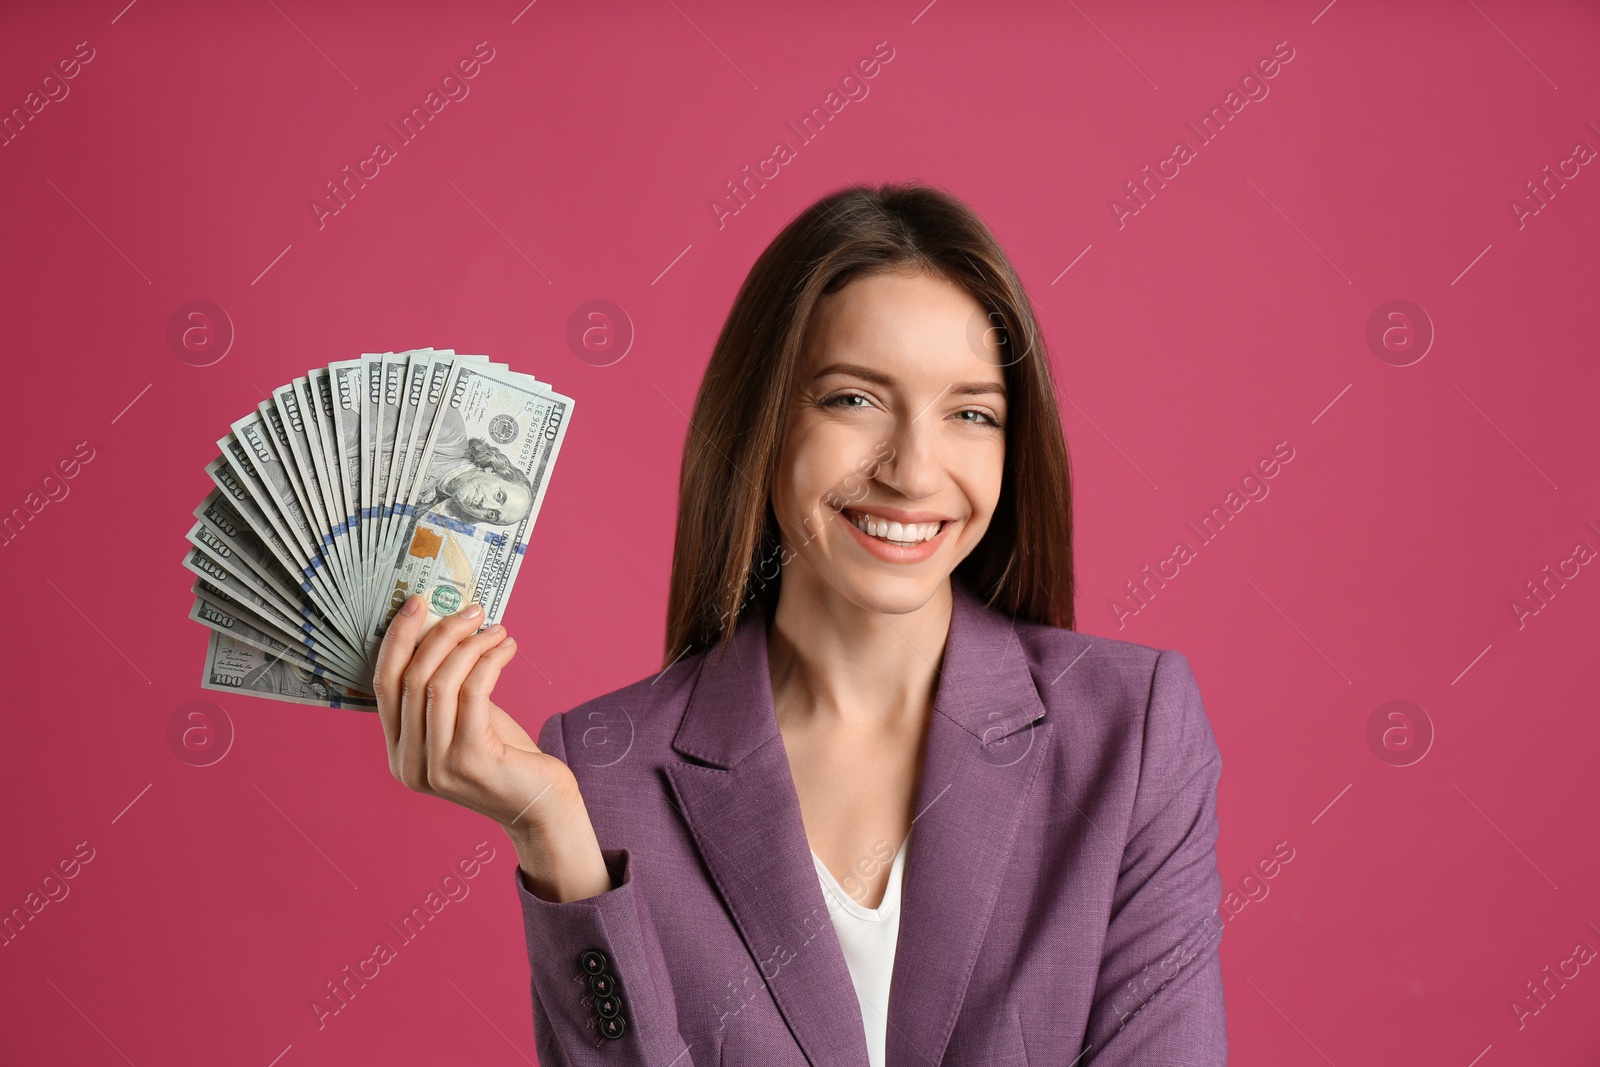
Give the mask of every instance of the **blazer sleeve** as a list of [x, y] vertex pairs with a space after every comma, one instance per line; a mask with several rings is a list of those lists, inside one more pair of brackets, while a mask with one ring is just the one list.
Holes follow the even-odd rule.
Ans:
[[1166, 1067], [1220, 1067], [1227, 1062], [1227, 1045], [1219, 948], [1221, 880], [1216, 864], [1216, 795], [1222, 761], [1192, 672], [1181, 652], [1163, 650], [1156, 659], [1146, 713], [1139, 778], [1086, 1034], [1084, 1063], [1102, 1067], [1160, 1064]]
[[[678, 1030], [676, 1005], [665, 961], [628, 849], [601, 849], [614, 888], [597, 896], [568, 902], [548, 902], [531, 892], [518, 865], [513, 872], [522, 909], [529, 962], [536, 1049], [541, 1067], [641, 1067], [671, 1063], [677, 1067], [696, 1067]], [[560, 715], [548, 718], [537, 739], [540, 750], [567, 762]]]

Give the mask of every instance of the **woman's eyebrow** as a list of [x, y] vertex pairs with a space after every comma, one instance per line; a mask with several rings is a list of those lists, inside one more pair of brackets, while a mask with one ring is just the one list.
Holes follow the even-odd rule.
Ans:
[[[872, 368], [855, 364], [837, 362], [828, 365], [817, 372], [816, 379], [836, 374], [853, 376], [887, 388], [892, 388], [899, 384], [894, 377]], [[953, 383], [946, 387], [946, 391], [962, 395], [978, 395], [997, 394], [1003, 396], [1007, 393], [1003, 384], [990, 381], [970, 381]]]

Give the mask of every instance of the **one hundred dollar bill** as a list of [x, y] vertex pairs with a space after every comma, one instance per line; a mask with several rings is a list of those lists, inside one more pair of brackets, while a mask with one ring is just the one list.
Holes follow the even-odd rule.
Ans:
[[213, 629], [210, 633], [201, 684], [203, 688], [318, 706], [375, 710], [377, 706], [375, 697], [316, 675], [288, 660]]
[[394, 560], [384, 559], [378, 572], [394, 575], [383, 611], [368, 634], [369, 646], [379, 642], [390, 619], [409, 595], [422, 593], [428, 614], [423, 630], [475, 600], [484, 606], [484, 626], [499, 621], [528, 546], [527, 538], [537, 518], [573, 409], [573, 399], [552, 391], [531, 377], [459, 360], [453, 363], [403, 511], [408, 521]]
[[305, 658], [297, 650], [266, 631], [252, 624], [251, 620], [232, 614], [225, 609], [203, 598], [197, 597], [191, 609], [190, 619], [253, 647], [294, 664], [313, 676], [326, 678], [335, 684], [360, 691], [364, 686], [334, 670]]

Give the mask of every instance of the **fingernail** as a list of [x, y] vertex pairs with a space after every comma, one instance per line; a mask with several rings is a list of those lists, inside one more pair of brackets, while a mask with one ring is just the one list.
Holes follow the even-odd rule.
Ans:
[[514, 645], [516, 640], [508, 635], [508, 636], [495, 647], [500, 648], [506, 648]]
[[400, 615], [407, 616], [414, 614], [421, 602], [420, 596], [414, 595], [406, 599], [399, 613]]
[[478, 617], [483, 611], [481, 604], [474, 602], [461, 610], [460, 614], [463, 619], [472, 619]]

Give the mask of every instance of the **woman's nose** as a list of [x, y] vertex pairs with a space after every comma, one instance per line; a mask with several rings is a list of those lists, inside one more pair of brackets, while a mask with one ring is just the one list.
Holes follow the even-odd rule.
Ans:
[[894, 452], [880, 467], [877, 480], [889, 486], [908, 499], [928, 498], [942, 488], [945, 478], [941, 451], [937, 437], [937, 419], [925, 412], [921, 415], [909, 414], [898, 420], [889, 440]]

